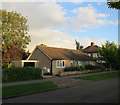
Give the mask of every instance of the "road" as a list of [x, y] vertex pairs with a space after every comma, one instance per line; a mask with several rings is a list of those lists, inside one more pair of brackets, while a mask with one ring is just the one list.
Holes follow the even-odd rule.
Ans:
[[61, 89], [59, 89], [52, 91], [40, 93], [24, 96], [3, 100], [3, 103], [118, 103], [118, 78], [111, 78], [109, 79], [101, 80], [93, 82], [88, 83], [83, 85], [80, 85], [72, 87]]

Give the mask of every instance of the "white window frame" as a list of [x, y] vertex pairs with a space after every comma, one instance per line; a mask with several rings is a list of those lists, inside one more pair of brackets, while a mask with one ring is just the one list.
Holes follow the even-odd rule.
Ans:
[[81, 66], [82, 64], [82, 62], [80, 61], [78, 61], [78, 65]]
[[[65, 61], [61, 60], [57, 60], [56, 63], [56, 68], [65, 68]], [[64, 61], [64, 66], [63, 64]]]
[[[71, 66], [75, 66], [75, 62], [76, 61], [71, 60], [70, 63]], [[74, 65], [71, 64], [73, 64], [74, 62]]]
[[89, 61], [90, 65], [93, 65], [93, 62], [91, 61]]
[[91, 56], [90, 52], [89, 54], [88, 52], [88, 56]]
[[98, 53], [93, 53], [93, 58], [98, 58]]

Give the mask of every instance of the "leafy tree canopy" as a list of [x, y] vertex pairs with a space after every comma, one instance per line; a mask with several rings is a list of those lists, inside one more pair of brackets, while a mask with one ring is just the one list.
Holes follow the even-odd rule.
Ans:
[[107, 0], [107, 4], [109, 8], [118, 9], [120, 9], [120, 1], [116, 0]]
[[117, 49], [119, 49], [115, 43], [113, 42], [110, 43], [108, 40], [105, 44], [106, 45], [102, 45], [102, 50], [99, 49], [99, 56], [100, 60], [104, 61], [109, 65], [110, 69], [113, 68], [117, 67], [118, 65], [118, 59], [119, 61], [118, 56], [119, 53], [118, 52], [119, 50]]
[[[8, 63], [13, 61], [14, 60], [18, 60], [22, 58], [22, 55], [23, 51], [21, 49], [20, 51], [18, 47], [14, 45], [14, 46], [9, 47], [11, 48], [7, 48], [8, 51], [6, 53], [2, 52], [2, 62]], [[4, 47], [2, 50], [4, 51]]]
[[[0, 10], [0, 15], [2, 15], [2, 26], [1, 24], [2, 32], [2, 53], [3, 55], [4, 53], [3, 58], [4, 56], [8, 56], [9, 55], [5, 55], [5, 54], [12, 53], [10, 50], [13, 49], [14, 51], [14, 48], [18, 48], [17, 49], [16, 53], [13, 54], [14, 57], [15, 55], [15, 54], [22, 51], [22, 50], [26, 50], [25, 49], [31, 40], [30, 41], [30, 36], [28, 34], [28, 28], [27, 21], [28, 19], [20, 14], [16, 12], [12, 11], [13, 12], [8, 12], [5, 10]], [[7, 59], [4, 61], [11, 61], [9, 57], [9, 59], [6, 57], [5, 58]], [[14, 60], [16, 58], [15, 56]]]
[[44, 44], [39, 44], [42, 46], [47, 46]]
[[83, 49], [83, 46], [81, 45], [80, 44], [77, 40], [75, 40], [76, 50], [80, 50]]
[[26, 53], [25, 50], [22, 54], [22, 60], [26, 60], [30, 54], [29, 49]]

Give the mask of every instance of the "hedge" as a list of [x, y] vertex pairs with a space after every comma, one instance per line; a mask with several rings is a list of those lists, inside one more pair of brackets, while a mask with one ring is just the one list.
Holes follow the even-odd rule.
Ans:
[[95, 65], [97, 66], [89, 65], [85, 65], [86, 70], [105, 70], [105, 67], [102, 65]]
[[81, 71], [85, 70], [85, 67], [83, 66], [70, 66], [72, 67], [67, 67], [63, 70], [67, 72], [68, 71]]
[[91, 70], [105, 70], [105, 67], [102, 65], [95, 66], [91, 65], [86, 65], [84, 66], [76, 66], [66, 67], [64, 70], [65, 72], [70, 71], [78, 71]]
[[10, 82], [23, 81], [30, 80], [41, 79], [42, 78], [41, 75], [41, 69], [40, 68], [28, 67], [22, 67], [24, 68], [20, 67], [13, 68], [15, 67], [11, 68], [10, 68], [3, 70], [2, 71], [2, 82]]

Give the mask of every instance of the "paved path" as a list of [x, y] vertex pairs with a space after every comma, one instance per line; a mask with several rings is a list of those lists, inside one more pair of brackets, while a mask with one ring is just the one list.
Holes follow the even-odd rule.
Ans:
[[[67, 87], [76, 85], [83, 84], [90, 82], [90, 81], [87, 80], [73, 79], [73, 77], [85, 76], [88, 75], [101, 74], [111, 72], [109, 71], [105, 71], [103, 72], [94, 73], [86, 74], [74, 75], [61, 77], [57, 76], [50, 78], [43, 79], [39, 80], [26, 81], [18, 82], [4, 83], [1, 85], [5, 86], [9, 86], [16, 85], [25, 84], [38, 83], [48, 81], [53, 81], [56, 85], [57, 83], [58, 87], [62, 88], [60, 87]], [[116, 71], [111, 71], [114, 72]]]
[[47, 92], [39, 93], [34, 94], [25, 96], [17, 97], [4, 100], [3, 99], [3, 103], [117, 103], [118, 101], [118, 78], [109, 78], [111, 79], [99, 80], [101, 81], [92, 82], [82, 85], [80, 85], [68, 88], [59, 89], [52, 91]]

